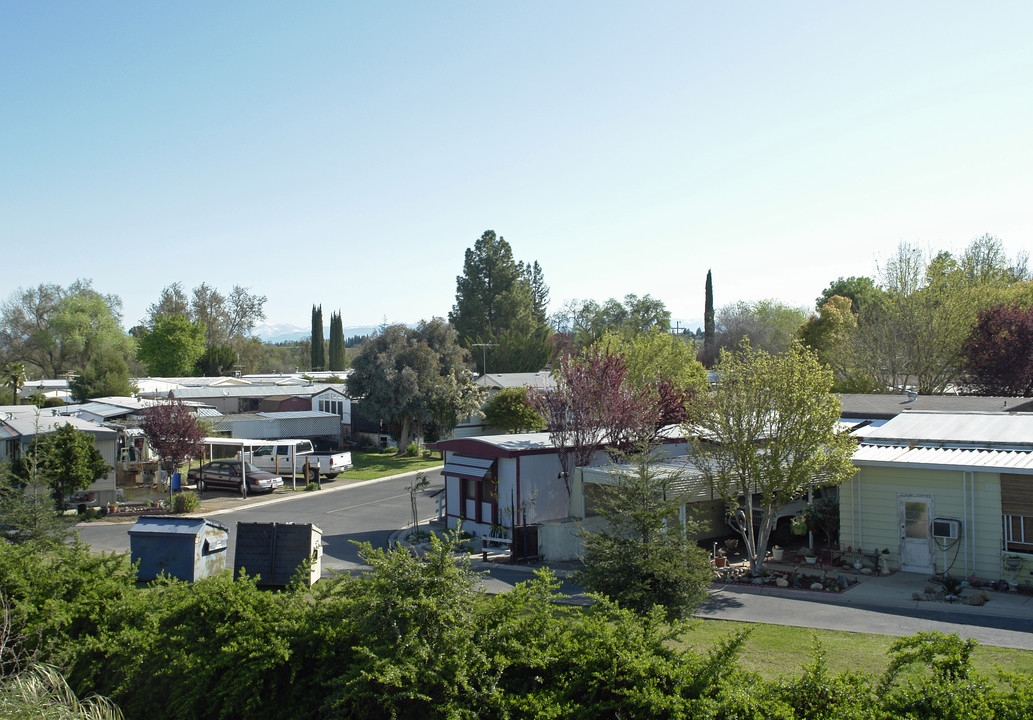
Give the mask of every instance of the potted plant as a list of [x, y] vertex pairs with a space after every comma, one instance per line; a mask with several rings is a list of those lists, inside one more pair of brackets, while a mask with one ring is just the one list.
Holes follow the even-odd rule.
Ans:
[[790, 529], [793, 535], [805, 535], [807, 532], [807, 519], [802, 515], [795, 515], [790, 522]]
[[784, 552], [783, 548], [775, 544], [772, 549], [772, 559], [775, 561], [782, 561]]
[[800, 552], [801, 555], [808, 564], [815, 564], [817, 560], [814, 550], [808, 547], [804, 547]]
[[718, 549], [714, 557], [714, 563], [715, 567], [720, 568], [725, 567], [727, 563], [727, 560], [724, 549]]

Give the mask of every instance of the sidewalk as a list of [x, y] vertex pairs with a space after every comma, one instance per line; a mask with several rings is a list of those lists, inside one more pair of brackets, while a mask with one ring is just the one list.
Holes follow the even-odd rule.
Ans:
[[[901, 636], [924, 632], [954, 633], [987, 645], [1033, 650], [1033, 596], [1011, 592], [989, 592], [990, 600], [981, 606], [914, 598], [916, 593], [926, 599], [925, 589], [936, 587], [926, 575], [896, 572], [888, 576], [858, 575], [856, 584], [839, 593], [716, 582], [711, 585], [709, 596], [695, 615], [700, 618]], [[476, 554], [471, 564], [479, 570], [502, 568], [530, 574], [547, 564], [504, 564], [503, 555], [493, 556], [486, 563]], [[551, 568], [563, 579], [577, 564], [561, 563]], [[975, 591], [965, 590], [963, 598]]]

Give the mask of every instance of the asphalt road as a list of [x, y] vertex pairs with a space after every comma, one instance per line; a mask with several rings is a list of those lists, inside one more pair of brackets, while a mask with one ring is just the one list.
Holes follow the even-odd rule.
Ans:
[[[323, 568], [338, 571], [349, 571], [364, 567], [354, 541], [371, 543], [374, 547], [386, 547], [391, 533], [411, 523], [410, 493], [405, 489], [413, 481], [410, 476], [290, 496], [289, 499], [273, 498], [266, 502], [258, 502], [240, 510], [205, 513], [203, 506], [199, 513], [230, 528], [230, 540], [227, 564], [232, 568], [237, 522], [281, 522], [313, 523], [321, 529], [324, 548]], [[79, 537], [96, 551], [126, 552], [130, 549], [129, 531], [134, 523], [92, 522], [78, 526]], [[433, 516], [437, 509], [432, 493], [443, 488], [444, 482], [439, 470], [425, 472], [431, 485], [417, 496], [418, 517], [425, 518]]]

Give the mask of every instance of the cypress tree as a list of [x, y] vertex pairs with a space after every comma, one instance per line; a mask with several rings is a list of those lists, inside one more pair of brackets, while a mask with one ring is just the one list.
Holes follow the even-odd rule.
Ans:
[[708, 270], [705, 287], [704, 339], [703, 343], [702, 362], [705, 367], [711, 367], [716, 359], [715, 332], [715, 317], [712, 278], [711, 270]]
[[343, 324], [340, 312], [331, 314], [328, 354], [328, 369], [332, 371], [337, 371], [345, 369], [346, 362], [345, 357], [345, 345], [343, 333]]
[[313, 304], [312, 316], [311, 355], [310, 370], [326, 369], [322, 313], [321, 304], [318, 308]]

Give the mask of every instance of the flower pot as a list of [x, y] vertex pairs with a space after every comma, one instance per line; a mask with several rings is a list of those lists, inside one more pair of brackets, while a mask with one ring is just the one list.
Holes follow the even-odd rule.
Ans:
[[815, 564], [817, 560], [817, 556], [809, 555], [804, 557], [805, 561], [809, 564]]
[[714, 558], [714, 563], [715, 567], [721, 568], [726, 566], [727, 561], [726, 557], [722, 556], [718, 556]]
[[783, 561], [783, 556], [784, 550], [781, 548], [773, 548], [772, 551], [772, 559], [775, 561]]

